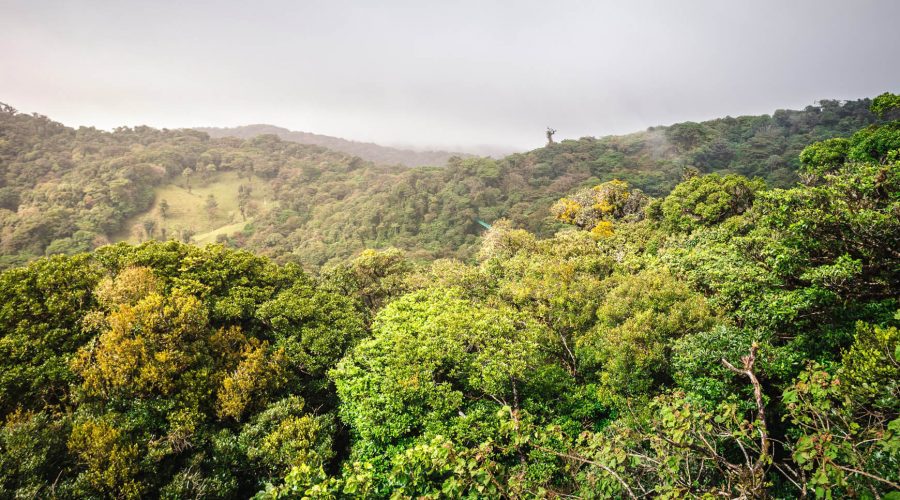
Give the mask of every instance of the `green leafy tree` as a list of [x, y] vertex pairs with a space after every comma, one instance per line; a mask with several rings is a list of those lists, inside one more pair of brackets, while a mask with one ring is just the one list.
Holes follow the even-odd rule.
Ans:
[[69, 384], [74, 380], [68, 364], [75, 352], [91, 339], [90, 329], [80, 327], [95, 303], [91, 291], [100, 279], [100, 273], [86, 254], [73, 257], [57, 256], [35, 262], [26, 267], [14, 269], [0, 274], [0, 414], [5, 415], [17, 407], [29, 409], [66, 404], [69, 394]]
[[158, 207], [159, 214], [162, 219], [167, 219], [170, 214], [170, 207], [166, 199], [162, 199], [159, 204]]
[[399, 249], [388, 249], [383, 251], [367, 250], [349, 262], [337, 266], [325, 271], [324, 284], [325, 288], [360, 300], [367, 314], [374, 314], [390, 300], [404, 293], [408, 288], [406, 281], [412, 270], [412, 264]]
[[588, 366], [594, 368], [603, 393], [614, 400], [619, 398], [647, 394], [671, 380], [671, 343], [684, 335], [702, 331], [711, 327], [715, 318], [704, 298], [676, 280], [664, 269], [655, 269], [620, 279], [613, 278], [615, 285], [606, 295], [597, 312], [598, 321], [596, 327], [578, 340], [578, 351]]
[[320, 376], [333, 367], [349, 348], [364, 336], [366, 331], [362, 315], [357, 312], [354, 302], [349, 297], [314, 289], [310, 284], [296, 284], [260, 306], [256, 313], [257, 317], [273, 330], [276, 345], [283, 350], [294, 369], [306, 374]]
[[786, 417], [793, 425], [791, 451], [796, 467], [795, 476], [801, 479], [805, 488], [815, 491], [816, 496], [872, 495], [877, 497], [900, 489], [900, 477], [897, 466], [900, 461], [900, 351], [900, 332], [896, 327], [886, 328], [859, 323], [853, 344], [835, 373], [830, 373], [820, 365], [811, 364], [783, 394], [788, 411]]
[[678, 185], [662, 202], [660, 206], [664, 224], [673, 230], [688, 231], [699, 226], [708, 226], [719, 223], [730, 217], [742, 214], [752, 206], [756, 193], [766, 187], [761, 179], [749, 180], [741, 176], [729, 175], [722, 177], [716, 174], [709, 175], [694, 177]]
[[580, 191], [571, 198], [562, 198], [550, 209], [554, 216], [562, 222], [574, 225], [602, 237], [612, 235], [614, 221], [635, 222], [644, 218], [644, 207], [649, 203], [649, 198], [638, 189], [629, 189], [627, 182], [614, 180], [588, 189]]

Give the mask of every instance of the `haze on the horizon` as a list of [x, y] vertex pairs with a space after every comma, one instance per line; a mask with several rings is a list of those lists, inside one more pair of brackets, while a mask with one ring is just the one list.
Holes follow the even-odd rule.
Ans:
[[541, 146], [546, 126], [558, 129], [557, 139], [630, 132], [659, 124], [731, 115], [768, 113], [778, 108], [800, 108], [824, 98], [853, 99], [900, 89], [900, 2], [890, 1], [631, 1], [558, 2], [294, 1], [76, 1], [0, 0], [0, 100], [26, 112], [39, 112], [68, 125], [106, 128], [144, 124], [158, 127], [227, 126], [261, 123], [381, 144], [471, 150], [480, 145], [525, 149]]

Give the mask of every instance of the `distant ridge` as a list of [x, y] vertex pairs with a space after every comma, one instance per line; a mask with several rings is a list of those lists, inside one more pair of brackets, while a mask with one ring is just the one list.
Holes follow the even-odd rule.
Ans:
[[402, 165], [410, 167], [427, 166], [444, 166], [451, 157], [469, 158], [475, 156], [471, 154], [442, 151], [417, 151], [394, 148], [371, 143], [352, 141], [330, 136], [298, 131], [293, 131], [280, 127], [264, 124], [255, 124], [243, 126], [226, 128], [200, 127], [193, 129], [209, 134], [212, 138], [233, 137], [248, 139], [259, 135], [272, 134], [284, 140], [305, 144], [317, 145], [336, 151], [356, 156], [377, 164], [394, 165]]

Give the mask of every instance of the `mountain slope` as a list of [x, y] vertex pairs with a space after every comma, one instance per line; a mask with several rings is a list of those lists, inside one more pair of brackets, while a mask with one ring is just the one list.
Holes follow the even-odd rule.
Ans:
[[482, 229], [475, 219], [491, 222], [501, 218], [510, 219], [514, 225], [546, 237], [560, 227], [547, 211], [553, 202], [576, 189], [619, 178], [654, 196], [666, 195], [689, 171], [731, 173], [763, 178], [772, 187], [787, 187], [797, 181], [798, 154], [809, 143], [837, 136], [844, 136], [878, 120], [868, 109], [869, 99], [841, 103], [829, 100], [799, 111], [778, 110], [773, 115], [730, 117], [699, 123], [682, 123], [622, 136], [570, 140], [499, 159], [477, 158], [452, 161], [443, 169], [423, 168], [374, 174], [361, 170], [322, 183], [309, 179], [295, 179], [279, 192], [279, 209], [258, 220], [240, 242], [275, 259], [298, 258], [312, 266], [339, 260], [365, 248], [392, 246], [403, 248], [422, 258], [448, 257], [467, 258], [475, 254]]
[[383, 146], [372, 143], [352, 141], [336, 137], [299, 131], [294, 131], [271, 125], [257, 124], [228, 128], [194, 128], [208, 134], [213, 138], [232, 137], [247, 139], [262, 135], [270, 134], [275, 135], [284, 140], [304, 144], [316, 145], [362, 158], [375, 163], [389, 165], [401, 165], [410, 167], [425, 166], [443, 166], [451, 157], [473, 157], [469, 154], [441, 151], [416, 151]]
[[[134, 232], [137, 226], [144, 226], [143, 232], [156, 237], [188, 237], [190, 232], [212, 228], [192, 227], [192, 223], [224, 218], [223, 223], [232, 223], [225, 197], [220, 198], [225, 206], [207, 210], [205, 197], [186, 205], [187, 213], [179, 214], [190, 223], [166, 235], [154, 230], [167, 226], [166, 216], [159, 211], [157, 194], [166, 189], [184, 190], [190, 196], [192, 187], [211, 187], [219, 179], [228, 175], [235, 199], [242, 184], [250, 185], [258, 193], [269, 193], [278, 186], [277, 175], [291, 176], [298, 172], [356, 168], [367, 164], [363, 160], [319, 147], [281, 141], [271, 135], [251, 140], [211, 139], [205, 133], [189, 130], [158, 130], [147, 127], [121, 128], [108, 132], [90, 128], [73, 129], [36, 114], [19, 113], [12, 107], [0, 103], [0, 267], [6, 267], [45, 254], [85, 251], [110, 242], [118, 235]], [[266, 203], [245, 190], [246, 204]], [[267, 186], [253, 186], [250, 178], [260, 178]]]
[[[846, 102], [826, 101], [799, 111], [778, 110], [774, 114], [682, 123], [627, 135], [571, 140], [499, 159], [458, 157], [443, 167], [408, 167], [376, 164], [328, 149], [283, 140], [274, 135], [259, 135], [250, 139], [214, 138], [196, 130], [158, 130], [147, 127], [121, 128], [109, 133], [89, 128], [71, 129], [40, 115], [22, 114], [7, 106], [0, 111], [0, 265], [15, 264], [43, 254], [81, 252], [130, 234], [132, 242], [149, 237], [190, 239], [196, 233], [268, 256], [279, 262], [296, 261], [315, 268], [347, 257], [365, 248], [397, 246], [422, 259], [473, 256], [484, 229], [475, 221], [504, 219], [540, 235], [552, 234], [560, 225], [547, 215], [552, 202], [576, 189], [619, 178], [653, 196], [665, 195], [688, 172], [734, 173], [762, 178], [772, 187], [790, 186], [797, 180], [798, 154], [809, 143], [846, 134], [879, 121], [868, 109], [869, 99]], [[177, 196], [187, 208], [177, 207], [177, 224], [161, 211], [163, 196]], [[193, 188], [215, 200], [185, 195]]]

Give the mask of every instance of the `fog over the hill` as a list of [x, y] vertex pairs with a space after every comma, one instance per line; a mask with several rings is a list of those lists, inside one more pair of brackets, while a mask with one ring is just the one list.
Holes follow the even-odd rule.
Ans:
[[557, 139], [630, 132], [652, 125], [730, 115], [767, 113], [777, 108], [801, 108], [821, 98], [851, 99], [900, 90], [900, 2], [863, 0], [632, 2], [590, 2], [258, 1], [77, 1], [1, 0], [0, 9], [0, 100], [28, 112], [40, 112], [70, 125], [116, 126], [146, 124], [159, 127], [223, 126], [262, 123], [381, 144], [471, 150], [480, 145], [525, 149], [542, 145], [545, 126], [558, 128]]

